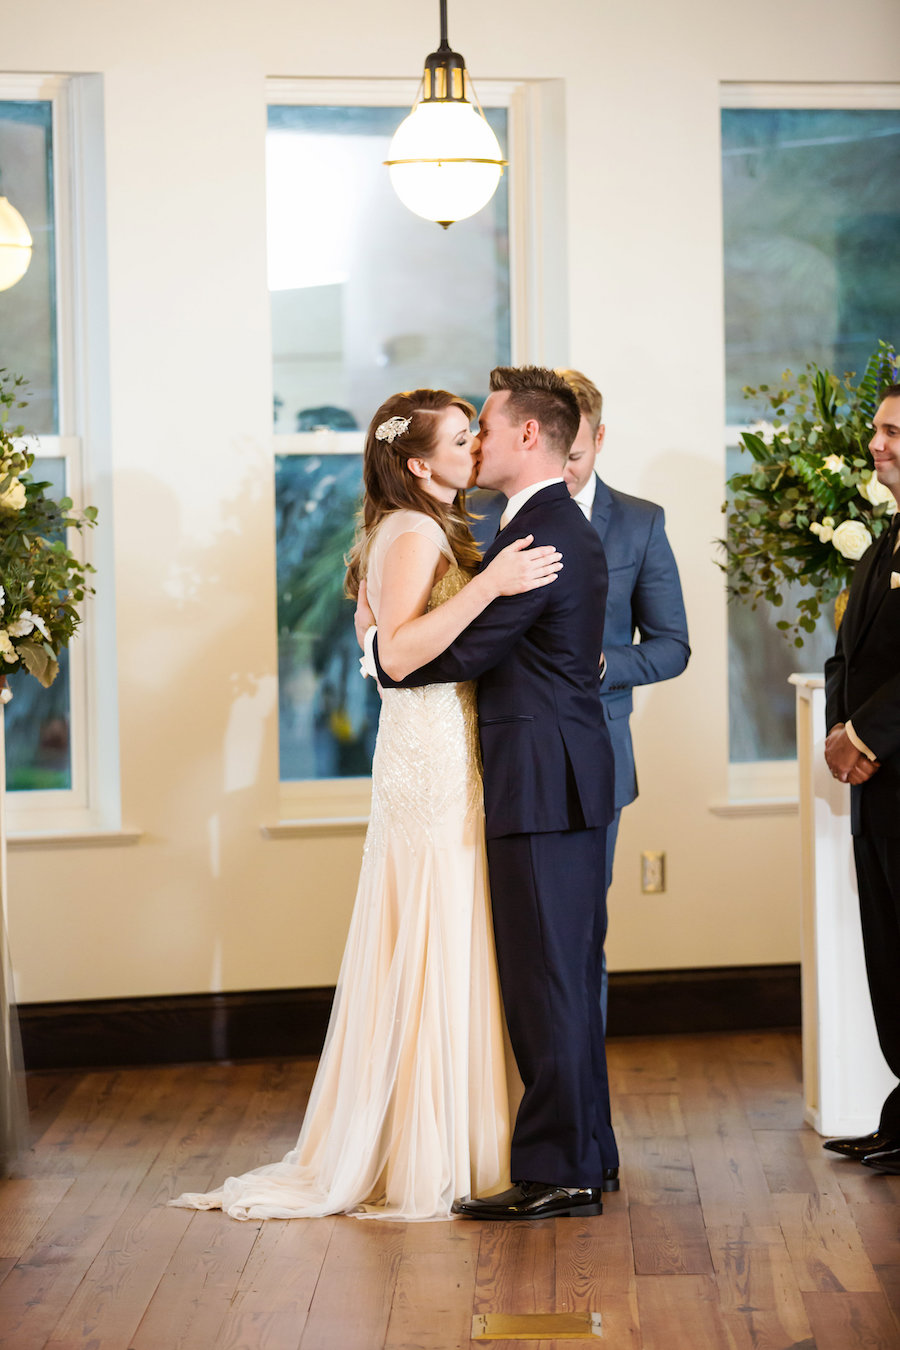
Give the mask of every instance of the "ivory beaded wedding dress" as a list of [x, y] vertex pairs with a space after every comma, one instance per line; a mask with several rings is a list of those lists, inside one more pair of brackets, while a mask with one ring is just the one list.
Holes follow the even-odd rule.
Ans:
[[[183, 1195], [171, 1203], [185, 1207], [220, 1208], [236, 1219], [312, 1217], [336, 1213], [399, 1220], [446, 1219], [454, 1198], [474, 1192], [484, 1194], [509, 1185], [510, 1100], [507, 1082], [507, 1055], [490, 914], [474, 683], [384, 691], [372, 773], [372, 806], [356, 899], [325, 1044], [297, 1145], [282, 1161], [227, 1180], [217, 1192]], [[384, 558], [391, 543], [404, 532], [422, 532], [435, 541], [451, 564], [432, 591], [429, 609], [457, 594], [468, 578], [456, 565], [444, 534], [430, 516], [398, 510], [380, 524], [368, 560], [368, 596], [377, 616]], [[515, 1097], [515, 1069], [509, 1075]]]

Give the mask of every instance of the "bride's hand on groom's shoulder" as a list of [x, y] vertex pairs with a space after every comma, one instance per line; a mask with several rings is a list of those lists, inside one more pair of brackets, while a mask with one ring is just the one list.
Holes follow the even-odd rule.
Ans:
[[528, 535], [514, 541], [501, 550], [481, 574], [490, 584], [495, 596], [520, 594], [551, 584], [563, 566], [562, 555], [551, 545], [532, 548], [534, 535]]

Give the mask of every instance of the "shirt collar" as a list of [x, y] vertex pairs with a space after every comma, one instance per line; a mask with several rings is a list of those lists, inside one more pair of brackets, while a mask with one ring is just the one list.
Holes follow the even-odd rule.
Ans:
[[501, 517], [500, 528], [505, 528], [519, 511], [531, 497], [541, 490], [551, 485], [565, 481], [560, 475], [528, 486], [510, 497]]

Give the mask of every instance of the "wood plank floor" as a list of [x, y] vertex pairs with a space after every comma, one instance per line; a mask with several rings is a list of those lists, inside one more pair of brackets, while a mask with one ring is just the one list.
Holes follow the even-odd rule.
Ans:
[[[235, 1223], [219, 1214], [165, 1209], [164, 1200], [184, 1190], [206, 1190], [229, 1174], [278, 1158], [293, 1144], [314, 1072], [314, 1060], [33, 1074], [29, 1080], [34, 1146], [13, 1178], [0, 1184], [0, 1346], [13, 1350], [447, 1350], [469, 1346], [473, 1313], [601, 1311], [607, 1350], [898, 1350], [900, 1346], [900, 1178], [885, 1178], [823, 1152], [819, 1138], [801, 1122], [799, 1038], [789, 1032], [619, 1039], [608, 1046], [614, 1113], [622, 1157], [622, 1191], [607, 1197], [603, 1217], [513, 1224], [447, 1223], [407, 1225], [348, 1219]], [[574, 1342], [517, 1341], [526, 1350]]]

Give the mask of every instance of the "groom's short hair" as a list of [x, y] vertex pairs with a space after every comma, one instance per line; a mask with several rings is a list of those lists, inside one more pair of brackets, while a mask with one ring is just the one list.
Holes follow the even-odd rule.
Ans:
[[490, 374], [490, 388], [492, 392], [509, 392], [507, 407], [511, 417], [522, 421], [533, 419], [539, 423], [542, 437], [548, 449], [563, 458], [567, 457], [579, 429], [581, 415], [575, 392], [565, 379], [551, 369], [533, 366], [518, 367], [497, 367]]

